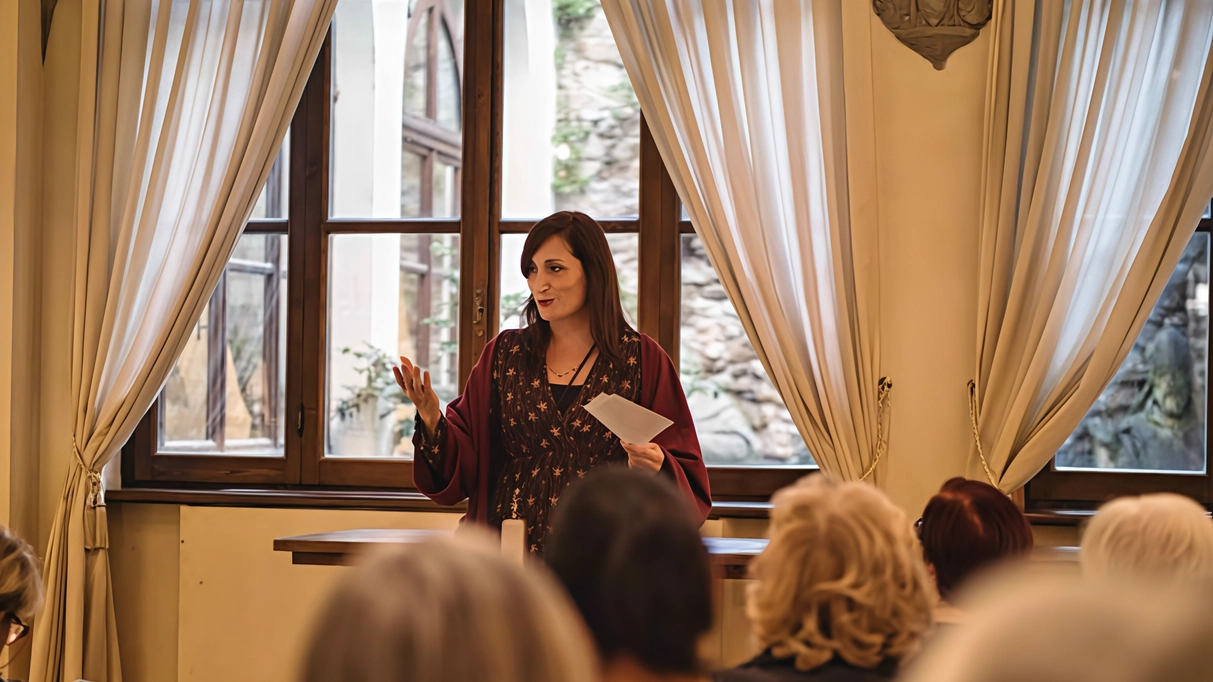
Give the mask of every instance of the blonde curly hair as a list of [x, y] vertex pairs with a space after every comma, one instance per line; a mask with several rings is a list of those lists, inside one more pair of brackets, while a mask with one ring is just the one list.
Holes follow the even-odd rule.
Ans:
[[751, 563], [750, 575], [756, 581], [748, 588], [747, 611], [757, 640], [777, 657], [795, 657], [796, 668], [810, 671], [837, 656], [856, 667], [873, 668], [886, 659], [902, 660], [914, 652], [922, 635], [932, 626], [932, 602], [929, 579], [911, 526], [903, 513], [876, 488], [863, 483], [836, 483], [824, 475], [811, 475], [777, 492], [772, 499], [768, 548]]

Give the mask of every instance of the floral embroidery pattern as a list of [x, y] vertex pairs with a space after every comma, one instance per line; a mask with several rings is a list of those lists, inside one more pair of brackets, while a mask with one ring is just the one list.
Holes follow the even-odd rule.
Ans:
[[[493, 462], [494, 478], [489, 494], [489, 524], [498, 527], [503, 519], [520, 518], [527, 523], [527, 543], [533, 553], [542, 553], [552, 510], [570, 481], [583, 477], [595, 466], [624, 463], [628, 459], [617, 438], [582, 407], [600, 393], [614, 393], [630, 400], [637, 400], [640, 386], [639, 335], [632, 332], [624, 336], [624, 363], [595, 362], [583, 375], [584, 385], [561, 414], [542, 365], [530, 367], [529, 353], [520, 352], [523, 347], [523, 331], [503, 331], [493, 363], [494, 393], [492, 408], [500, 423], [498, 461]], [[441, 470], [441, 444], [445, 440], [446, 420], [442, 419], [432, 435], [420, 423], [414, 434], [415, 451], [434, 469]]]
[[[495, 526], [508, 517], [522, 518], [527, 524], [527, 543], [538, 553], [542, 553], [552, 510], [576, 471], [579, 478], [596, 466], [626, 462], [626, 454], [615, 437], [583, 409], [584, 404], [601, 392], [616, 393], [632, 401], [639, 397], [639, 335], [629, 333], [625, 338], [624, 363], [595, 362], [582, 377], [584, 384], [576, 399], [569, 399], [563, 415], [559, 412], [542, 365], [531, 367], [528, 352], [497, 352], [493, 369], [502, 377], [497, 383], [497, 408], [501, 416], [500, 481], [511, 481], [511, 485], [499, 485], [490, 493], [489, 522]], [[522, 345], [522, 331], [504, 332], [515, 337], [498, 346], [517, 348]], [[515, 489], [525, 503], [514, 507]]]

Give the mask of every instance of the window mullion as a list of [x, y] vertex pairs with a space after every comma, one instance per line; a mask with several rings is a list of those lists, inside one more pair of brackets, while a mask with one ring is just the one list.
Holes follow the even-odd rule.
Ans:
[[329, 113], [332, 36], [331, 30], [321, 49], [291, 125], [301, 133], [291, 137], [300, 141], [292, 148], [291, 161], [290, 272], [288, 330], [287, 425], [285, 430], [288, 467], [298, 472], [296, 482], [312, 485], [320, 483], [320, 461], [325, 453], [324, 388], [327, 356], [327, 280], [324, 262], [327, 246], [324, 225], [328, 215], [329, 177]]
[[459, 386], [463, 386], [482, 349], [496, 329], [498, 284], [499, 222], [501, 202], [500, 170], [502, 110], [501, 95], [501, 65], [503, 25], [503, 0], [469, 0], [465, 12], [463, 107], [464, 125], [461, 204], [459, 326]]
[[646, 121], [641, 119], [640, 171], [639, 297], [638, 306], [638, 329], [655, 339], [666, 351], [677, 366], [679, 355], [681, 280], [679, 209], [677, 194], [662, 160]]

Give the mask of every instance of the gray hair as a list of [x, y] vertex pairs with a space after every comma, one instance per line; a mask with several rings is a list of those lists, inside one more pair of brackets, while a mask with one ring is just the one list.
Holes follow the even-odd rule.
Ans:
[[1084, 575], [1093, 577], [1116, 576], [1136, 578], [1213, 577], [1213, 524], [1202, 506], [1189, 498], [1176, 494], [1163, 493], [1132, 497], [1123, 497], [1105, 504], [1091, 521], [1083, 534], [1080, 552], [1080, 564]]
[[498, 682], [562, 682], [595, 678], [599, 666], [588, 634], [569, 601], [538, 562], [524, 567], [508, 562], [491, 543], [476, 544], [462, 537], [388, 548], [345, 575], [321, 612], [302, 677], [305, 682], [457, 682], [492, 679]]

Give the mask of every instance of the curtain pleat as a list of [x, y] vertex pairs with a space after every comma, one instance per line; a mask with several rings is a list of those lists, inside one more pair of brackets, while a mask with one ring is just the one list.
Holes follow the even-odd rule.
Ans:
[[75, 239], [71, 371], [74, 448], [61, 454], [72, 461], [53, 524], [45, 562], [47, 604], [34, 632], [31, 673], [33, 682], [121, 681], [108, 552], [108, 534], [99, 470], [116, 454], [155, 399], [220, 276], [260, 192], [326, 34], [337, 0], [62, 0], [80, 4], [81, 23], [76, 150], [72, 177], [59, 178], [47, 189], [71, 204]]
[[879, 370], [879, 275], [874, 202], [848, 167], [847, 84], [868, 62], [848, 62], [842, 39], [845, 9], [842, 0], [604, 0], [603, 6], [643, 112], [689, 216], [750, 339], [816, 462], [827, 472], [849, 480], [875, 477], [884, 442], [888, 388]]
[[1012, 492], [1046, 466], [1113, 378], [1129, 352], [1187, 244], [1213, 191], [1213, 59], [1213, 4], [1207, 2], [1080, 0], [1064, 3], [1033, 0], [997, 0], [991, 29], [993, 37], [986, 106], [975, 375], [970, 390], [975, 439], [968, 473]]

